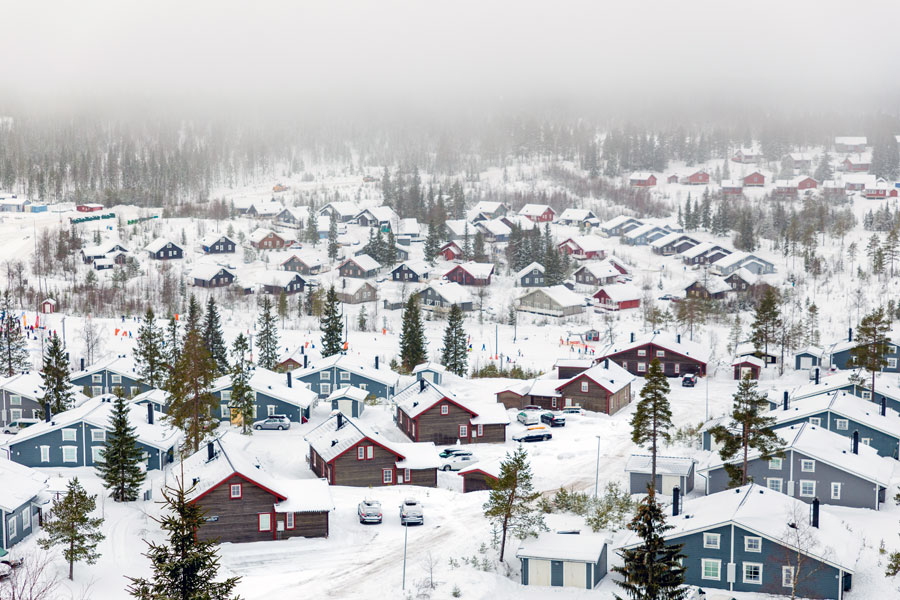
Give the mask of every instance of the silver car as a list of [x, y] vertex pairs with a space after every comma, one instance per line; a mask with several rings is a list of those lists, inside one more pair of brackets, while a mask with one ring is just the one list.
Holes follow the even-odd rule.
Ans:
[[406, 498], [400, 508], [400, 521], [401, 525], [418, 524], [424, 524], [424, 517], [422, 505], [414, 498]]
[[358, 506], [358, 515], [360, 523], [382, 523], [382, 516], [381, 503], [376, 500], [364, 499]]
[[290, 429], [291, 423], [289, 419], [284, 415], [274, 415], [255, 422], [253, 426], [254, 430], [261, 430], [265, 429], [270, 430], [283, 430]]

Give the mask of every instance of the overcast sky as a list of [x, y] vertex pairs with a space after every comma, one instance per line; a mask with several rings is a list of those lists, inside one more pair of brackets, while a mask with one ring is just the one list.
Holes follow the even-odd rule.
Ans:
[[373, 101], [411, 107], [521, 105], [530, 101], [607, 102], [659, 106], [672, 102], [704, 104], [735, 100], [765, 106], [877, 106], [896, 113], [900, 86], [900, 37], [891, 30], [900, 20], [900, 1], [843, 2], [792, 0], [738, 2], [685, 0], [678, 2], [525, 0], [341, 1], [335, 0], [278, 2], [185, 0], [49, 2], [0, 0], [3, 18], [0, 52], [0, 95], [30, 105], [148, 102], [162, 106], [225, 102], [231, 105], [279, 103], [298, 106], [311, 99], [342, 107], [364, 106]]

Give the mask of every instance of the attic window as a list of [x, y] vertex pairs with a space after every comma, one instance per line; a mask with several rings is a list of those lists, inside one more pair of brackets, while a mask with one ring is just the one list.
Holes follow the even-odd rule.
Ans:
[[449, 406], [445, 404], [442, 404], [441, 407], [441, 415], [448, 415], [449, 413]]
[[230, 487], [230, 499], [240, 499], [242, 496], [242, 484], [231, 484]]

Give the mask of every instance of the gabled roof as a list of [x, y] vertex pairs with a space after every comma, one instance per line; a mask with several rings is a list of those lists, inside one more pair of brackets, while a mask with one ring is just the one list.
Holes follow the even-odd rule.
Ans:
[[429, 263], [423, 260], [408, 260], [397, 265], [392, 271], [396, 271], [403, 267], [411, 271], [421, 278], [426, 276], [433, 268]]
[[346, 278], [341, 280], [340, 286], [335, 288], [338, 294], [343, 294], [354, 295], [362, 288], [367, 286], [377, 291], [375, 287], [370, 280], [357, 278]]
[[710, 276], [704, 281], [700, 278], [693, 280], [689, 286], [695, 284], [699, 284], [711, 294], [723, 293], [724, 292], [731, 292], [731, 287], [722, 277]]
[[776, 408], [766, 414], [776, 419], [776, 424], [783, 424], [807, 418], [822, 412], [828, 411], [835, 415], [857, 422], [894, 438], [900, 438], [900, 415], [892, 409], [886, 407], [884, 417], [880, 412], [880, 405], [858, 397], [845, 391], [837, 391], [831, 394], [826, 393], [801, 400], [790, 400], [787, 412], [783, 409], [783, 405], [779, 403]]
[[835, 144], [854, 145], [863, 145], [867, 144], [867, 136], [835, 136]]
[[[163, 249], [171, 242], [166, 238], [157, 238], [149, 243], [144, 249], [152, 253], [156, 253]], [[178, 247], [176, 243], [172, 243], [173, 246]]]
[[509, 235], [511, 232], [511, 228], [500, 219], [494, 219], [492, 220], [487, 220], [477, 223], [476, 226], [482, 228], [494, 236], [500, 236]]
[[319, 212], [321, 213], [329, 208], [333, 209], [340, 217], [349, 217], [357, 215], [360, 212], [358, 206], [354, 203], [350, 201], [333, 201], [335, 202], [330, 202], [321, 208]]
[[544, 273], [545, 269], [539, 262], [533, 262], [528, 265], [522, 269], [517, 272], [515, 277], [520, 280], [523, 276], [531, 274], [532, 271], [537, 270], [542, 273]]
[[558, 390], [565, 386], [582, 378], [587, 378], [606, 389], [609, 393], [614, 394], [627, 386], [637, 379], [636, 377], [620, 366], [613, 361], [605, 361], [601, 360], [586, 370], [565, 381], [556, 388]]
[[651, 242], [650, 245], [653, 248], [661, 248], [667, 245], [682, 239], [693, 241], [697, 244], [696, 240], [688, 235], [680, 232], [671, 232]]
[[325, 400], [330, 401], [346, 398], [359, 402], [365, 401], [369, 394], [366, 390], [353, 386], [346, 386], [335, 389]]
[[376, 369], [372, 366], [362, 364], [352, 357], [340, 353], [328, 357], [310, 361], [308, 369], [297, 369], [293, 372], [295, 380], [330, 368], [336, 368], [359, 375], [388, 386], [396, 386], [398, 379], [398, 375], [389, 369], [384, 368]]
[[404, 218], [399, 220], [397, 235], [421, 235], [421, 230], [420, 225], [416, 218]]
[[[689, 475], [695, 462], [693, 458], [685, 457], [656, 456], [656, 470], [657, 474], [681, 476], [685, 477]], [[627, 462], [625, 468], [625, 472], [632, 473], [650, 474], [652, 471], [652, 455], [631, 454]]]
[[712, 263], [712, 265], [721, 268], [726, 268], [741, 263], [746, 260], [751, 256], [749, 253], [742, 251], [736, 251], [727, 255]]
[[503, 206], [503, 202], [490, 201], [486, 201], [482, 200], [475, 204], [475, 205], [471, 210], [474, 214], [483, 213], [487, 213], [492, 214], [498, 210], [499, 208]]
[[573, 292], [563, 285], [556, 285], [547, 287], [530, 288], [519, 296], [520, 301], [528, 296], [537, 295], [543, 295], [562, 307], [582, 306], [584, 302], [583, 298]]
[[70, 380], [88, 375], [92, 375], [104, 371], [126, 376], [135, 379], [139, 378], [135, 361], [130, 356], [120, 355], [115, 357], [103, 360], [90, 365], [83, 370], [73, 372], [70, 377]]
[[270, 235], [274, 235], [277, 237], [282, 238], [279, 235], [271, 230], [263, 228], [258, 228], [251, 233], [248, 237], [250, 241], [254, 243], [258, 243]]
[[732, 362], [730, 366], [736, 366], [744, 364], [749, 364], [755, 366], [759, 368], [764, 368], [764, 362], [759, 358], [753, 355], [744, 355], [736, 357]]
[[370, 271], [379, 269], [382, 266], [373, 258], [367, 254], [361, 254], [346, 259], [339, 267], [340, 269], [350, 262], [354, 263], [364, 271]]
[[446, 367], [440, 364], [435, 362], [429, 361], [415, 366], [413, 370], [413, 374], [417, 374], [424, 371], [430, 371], [440, 373], [446, 373]]
[[612, 229], [620, 226], [630, 222], [635, 222], [642, 225], [641, 221], [633, 217], [626, 215], [618, 215], [600, 225], [601, 229], [606, 230]]
[[615, 268], [611, 262], [607, 260], [596, 262], [588, 262], [583, 264], [580, 268], [575, 271], [575, 274], [583, 270], [590, 274], [597, 279], [602, 279], [611, 277], [615, 277], [621, 274], [620, 271]]
[[274, 270], [276, 271], [264, 271], [258, 274], [256, 279], [259, 284], [279, 287], [283, 288], [297, 279], [305, 281], [299, 273], [291, 271]]
[[212, 233], [203, 237], [200, 241], [200, 245], [206, 247], [212, 246], [216, 243], [221, 240], [225, 240], [230, 242], [234, 244], [234, 241], [229, 238], [225, 235], [216, 233]]
[[636, 341], [623, 344], [614, 344], [604, 349], [600, 355], [600, 359], [617, 354], [649, 344], [655, 345], [667, 350], [704, 363], [709, 361], [710, 349], [697, 343], [683, 339], [679, 342], [676, 336], [666, 332], [655, 332], [634, 337]]
[[580, 235], [568, 239], [563, 243], [570, 243], [576, 246], [586, 252], [595, 252], [602, 251], [606, 245], [606, 241], [600, 237], [592, 235]]
[[199, 279], [205, 281], [211, 280], [221, 272], [225, 272], [233, 276], [235, 275], [227, 269], [218, 265], [212, 264], [197, 265], [190, 273], [190, 277], [194, 279]]
[[633, 180], [639, 180], [641, 181], [649, 179], [653, 174], [649, 172], [632, 172], [628, 179]]
[[429, 288], [446, 300], [448, 303], [461, 305], [464, 303], [472, 301], [472, 296], [466, 288], [455, 282], [449, 281], [432, 281], [424, 288], [419, 293]]
[[382, 205], [363, 209], [354, 217], [357, 219], [367, 213], [375, 220], [381, 222], [392, 222], [397, 220], [398, 216], [390, 206]]
[[445, 221], [445, 227], [454, 236], [462, 237], [465, 235], [465, 231], [467, 224], [470, 237], [475, 235], [475, 229], [474, 225], [468, 224], [467, 220], [461, 219], [449, 220]]
[[0, 378], [0, 390], [5, 390], [12, 394], [21, 396], [35, 400], [38, 400], [44, 397], [43, 383], [43, 379], [38, 371], [30, 371], [16, 374], [9, 377]]
[[519, 210], [518, 214], [522, 216], [538, 217], [544, 214], [548, 210], [555, 212], [548, 204], [526, 204]]
[[443, 400], [448, 400], [476, 416], [477, 412], [471, 409], [455, 397], [452, 393], [445, 390], [441, 387], [426, 379], [421, 379], [412, 383], [395, 395], [393, 400], [400, 409], [411, 418], [415, 418]]
[[558, 220], [563, 221], [572, 221], [583, 222], [589, 219], [596, 219], [595, 213], [587, 209], [570, 208], [566, 208], [559, 216]]
[[[125, 247], [121, 242], [115, 241], [108, 241], [108, 242], [98, 245], [83, 247], [80, 252], [86, 257], [101, 256], [108, 254], [118, 247], [125, 248]], [[126, 248], [124, 252], [128, 252]]]
[[753, 273], [744, 267], [741, 267], [726, 277], [726, 280], [732, 277], [737, 276], [745, 282], [751, 285], [755, 284], [759, 280], [759, 276]]
[[492, 275], [494, 271], [494, 263], [479, 263], [470, 261], [456, 265], [452, 265], [444, 274], [445, 276], [454, 270], [459, 268], [464, 270], [476, 279], [486, 279]]
[[566, 534], [550, 532], [544, 532], [534, 537], [530, 537], [522, 541], [516, 553], [516, 558], [525, 558], [574, 562], [597, 563], [606, 545], [606, 541], [603, 536], [595, 534]]
[[280, 202], [274, 201], [255, 201], [248, 207], [248, 211], [251, 207], [260, 215], [276, 215], [282, 211], [285, 207]]
[[462, 475], [466, 474], [479, 472], [499, 480], [501, 469], [501, 462], [498, 458], [492, 460], [480, 461], [458, 471], [458, 475]]
[[309, 268], [325, 265], [325, 261], [316, 253], [306, 252], [304, 253], [294, 253], [287, 259], [280, 264], [283, 266], [295, 258], [304, 264]]
[[613, 302], [622, 302], [632, 300], [638, 300], [642, 298], [642, 293], [637, 287], [632, 284], [625, 283], [623, 284], [615, 284], [603, 286], [594, 294], [595, 298], [602, 290]]
[[46, 488], [47, 475], [4, 458], [0, 457], [0, 480], [2, 484], [0, 488], [0, 510], [10, 514], [26, 503], [32, 500]]

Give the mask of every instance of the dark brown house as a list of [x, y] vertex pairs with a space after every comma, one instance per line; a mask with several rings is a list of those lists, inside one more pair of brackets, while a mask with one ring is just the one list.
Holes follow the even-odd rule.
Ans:
[[612, 361], [605, 360], [577, 375], [556, 388], [562, 397], [562, 406], [579, 406], [588, 411], [610, 414], [614, 414], [631, 402], [631, 384], [634, 379], [632, 375]]
[[725, 300], [732, 287], [722, 279], [717, 277], [711, 277], [704, 281], [698, 279], [685, 288], [685, 294], [686, 298], [690, 298], [710, 300]]
[[338, 412], [310, 432], [305, 438], [309, 445], [309, 464], [312, 471], [333, 485], [364, 487], [396, 485], [402, 484], [437, 487], [437, 471], [440, 461], [433, 443], [401, 443], [391, 442], [378, 433], [362, 426], [355, 420]]
[[633, 375], [645, 376], [652, 359], [659, 359], [666, 377], [679, 377], [687, 373], [705, 375], [706, 367], [710, 350], [692, 341], [683, 340], [681, 335], [674, 335], [663, 332], [655, 332], [647, 335], [636, 337], [632, 332], [629, 343], [615, 345], [607, 350], [598, 358], [598, 362], [607, 358], [616, 363]]
[[227, 433], [207, 444], [203, 449], [183, 461], [185, 483], [193, 487], [188, 494], [189, 503], [200, 505], [205, 514], [205, 522], [196, 533], [200, 539], [234, 543], [285, 539], [293, 537], [327, 537], [329, 533], [329, 512], [334, 509], [327, 483], [320, 480], [276, 480], [254, 464], [254, 460], [245, 454], [246, 440], [239, 440], [235, 434]]
[[496, 460], [495, 461], [479, 462], [460, 470], [458, 474], [463, 480], [463, 493], [490, 490], [492, 489], [491, 482], [495, 482], [499, 480], [499, 464]]
[[508, 409], [519, 410], [526, 406], [537, 406], [547, 410], [555, 410], [561, 408], [563, 400], [562, 394], [556, 389], [567, 380], [557, 379], [536, 379], [517, 384], [501, 391], [496, 394], [498, 402]]
[[563, 358], [556, 361], [554, 367], [557, 371], [558, 378], [562, 380], [570, 379], [594, 366], [594, 360], [590, 358]]
[[450, 395], [435, 384], [425, 379], [420, 379], [395, 395], [393, 399], [397, 407], [395, 416], [397, 425], [403, 433], [413, 441], [430, 441], [440, 445], [460, 443], [483, 442], [502, 443], [506, 441], [506, 430], [509, 420], [503, 405], [499, 404], [474, 406]]

